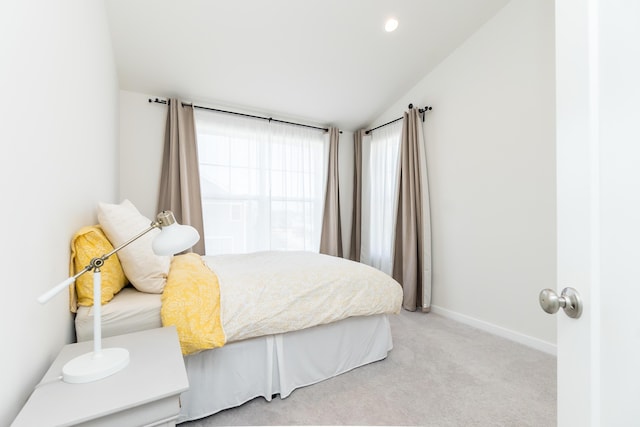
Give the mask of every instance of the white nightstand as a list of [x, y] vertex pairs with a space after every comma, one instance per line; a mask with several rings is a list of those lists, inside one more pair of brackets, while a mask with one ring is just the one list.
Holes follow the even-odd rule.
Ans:
[[62, 366], [74, 357], [93, 350], [91, 341], [71, 344], [64, 347], [13, 423], [11, 427], [78, 426], [174, 426], [180, 410], [179, 394], [188, 389], [188, 381], [175, 327], [167, 327], [112, 337], [103, 339], [103, 348], [114, 347], [125, 347], [130, 353], [130, 364], [121, 371], [101, 380], [82, 384], [69, 384], [61, 380]]

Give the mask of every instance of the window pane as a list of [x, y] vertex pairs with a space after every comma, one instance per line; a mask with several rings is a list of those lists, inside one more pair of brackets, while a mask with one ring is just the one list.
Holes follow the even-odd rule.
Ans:
[[196, 126], [199, 149], [205, 233], [206, 254], [229, 253], [241, 253], [262, 250], [303, 250], [318, 251], [321, 227], [328, 144], [326, 135], [322, 131], [277, 124], [266, 124], [260, 121], [204, 111], [196, 109]]
[[362, 218], [362, 230], [361, 261], [391, 275], [392, 267], [393, 244], [397, 199], [398, 171], [400, 137], [403, 123], [399, 121], [380, 129], [375, 130], [368, 141], [363, 146], [363, 207], [370, 214]]

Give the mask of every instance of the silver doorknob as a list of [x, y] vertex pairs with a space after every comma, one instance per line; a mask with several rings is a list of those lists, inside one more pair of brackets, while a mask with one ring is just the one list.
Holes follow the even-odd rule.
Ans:
[[560, 297], [553, 289], [545, 289], [540, 292], [539, 297], [540, 305], [544, 311], [551, 314], [555, 313], [562, 307], [567, 315], [572, 318], [580, 318], [582, 311], [582, 301], [577, 291], [572, 288], [568, 287], [562, 290]]

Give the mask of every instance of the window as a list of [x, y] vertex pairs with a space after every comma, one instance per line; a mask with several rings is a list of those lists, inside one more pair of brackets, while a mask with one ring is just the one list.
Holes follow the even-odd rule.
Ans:
[[265, 250], [301, 250], [318, 251], [321, 232], [328, 150], [328, 139], [324, 131], [207, 111], [196, 110], [196, 118], [206, 253], [210, 255], [224, 253], [244, 253]]
[[395, 220], [397, 212], [397, 196], [399, 165], [399, 151], [402, 128], [402, 121], [398, 121], [382, 128], [377, 129], [370, 134], [369, 138], [363, 141], [363, 160], [362, 211], [370, 213], [362, 216], [361, 255], [361, 261], [379, 269], [388, 274], [392, 274], [393, 262], [393, 241], [395, 234]]

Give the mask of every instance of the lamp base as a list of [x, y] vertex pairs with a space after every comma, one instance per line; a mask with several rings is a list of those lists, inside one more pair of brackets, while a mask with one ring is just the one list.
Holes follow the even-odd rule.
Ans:
[[126, 349], [120, 348], [107, 348], [102, 350], [98, 356], [94, 352], [86, 353], [71, 360], [63, 366], [63, 381], [70, 383], [85, 383], [95, 381], [111, 375], [125, 368], [129, 362], [129, 353]]

